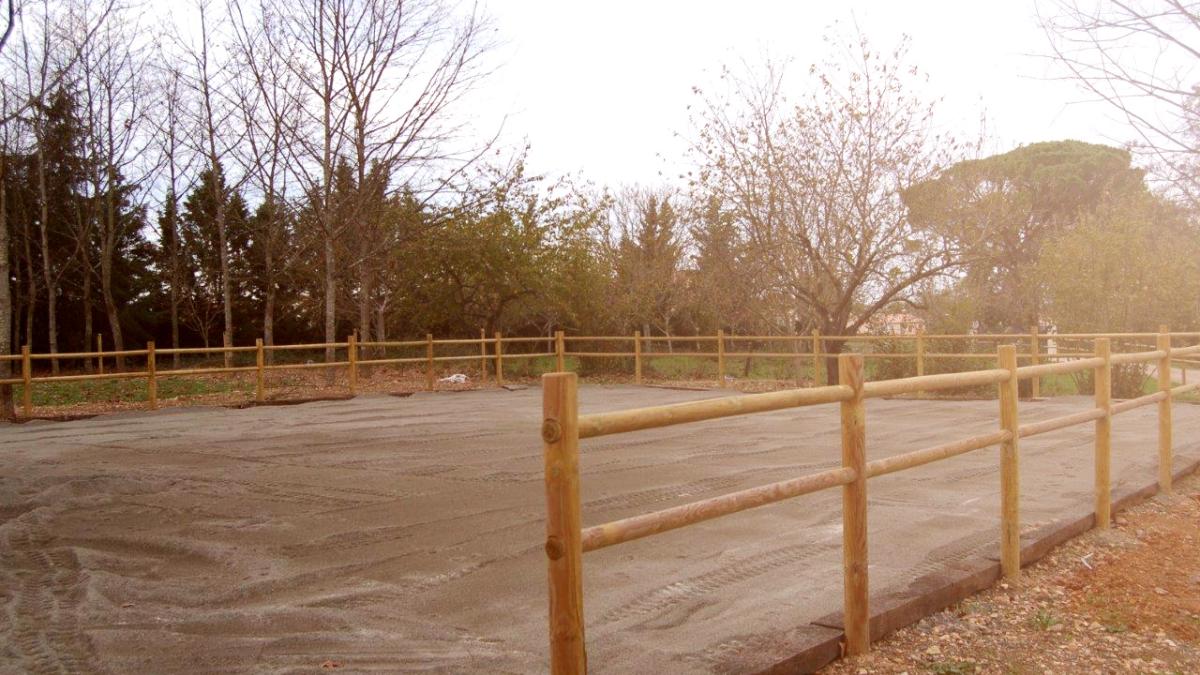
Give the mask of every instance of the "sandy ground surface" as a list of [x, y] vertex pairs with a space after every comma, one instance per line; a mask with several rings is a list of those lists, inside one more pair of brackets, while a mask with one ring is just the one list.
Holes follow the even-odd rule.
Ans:
[[[309, 672], [336, 665], [351, 671], [533, 672], [546, 668], [540, 389], [359, 397], [355, 399], [252, 409], [185, 408], [0, 427], [0, 672]], [[840, 608], [840, 494], [829, 491], [586, 555], [584, 563], [589, 659], [593, 672], [680, 672], [728, 670], [794, 628]], [[821, 406], [583, 441], [583, 521], [589, 525], [835, 466], [839, 460], [837, 406]], [[963, 559], [995, 553], [998, 527], [997, 450], [992, 448], [870, 482], [871, 586], [878, 593]], [[1022, 441], [1023, 518], [1029, 528], [1091, 503], [1092, 433], [1077, 427]], [[995, 429], [996, 401], [870, 401], [867, 454], [873, 459]], [[1119, 416], [1114, 423], [1114, 484], [1142, 486], [1155, 477], [1155, 412], [1152, 406]], [[584, 413], [722, 395], [620, 386], [582, 388]], [[1200, 407], [1179, 404], [1174, 412], [1178, 454], [1200, 455]], [[1048, 418], [1090, 406], [1090, 399], [1066, 398], [1022, 404], [1022, 422]]]

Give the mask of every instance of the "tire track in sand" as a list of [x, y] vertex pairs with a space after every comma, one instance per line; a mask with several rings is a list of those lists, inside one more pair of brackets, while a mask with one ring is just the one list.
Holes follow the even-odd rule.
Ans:
[[99, 665], [90, 640], [81, 632], [77, 618], [78, 607], [86, 591], [86, 578], [73, 551], [68, 548], [47, 546], [53, 539], [35, 527], [25, 523], [9, 522], [3, 535], [4, 549], [0, 554], [6, 585], [13, 593], [5, 627], [0, 627], [0, 636], [7, 636], [9, 645], [19, 656], [19, 668], [38, 675], [104, 672]]
[[826, 543], [795, 545], [761, 552], [722, 566], [708, 572], [677, 581], [642, 594], [635, 599], [609, 610], [601, 617], [599, 624], [603, 625], [633, 620], [643, 622], [666, 613], [682, 603], [699, 599], [720, 592], [728, 587], [762, 575], [780, 568], [801, 563], [818, 556], [840, 550], [840, 541], [836, 543]]

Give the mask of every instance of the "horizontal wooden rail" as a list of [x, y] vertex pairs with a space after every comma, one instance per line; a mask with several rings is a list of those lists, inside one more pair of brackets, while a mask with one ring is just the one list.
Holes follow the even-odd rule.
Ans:
[[[424, 363], [428, 360], [424, 357], [406, 357], [402, 358], [359, 359], [357, 362], [359, 366], [366, 365], [404, 364], [417, 363]], [[477, 360], [479, 356], [472, 356], [471, 360]]]
[[1174, 387], [1170, 391], [1172, 396], [1175, 396], [1179, 395], [1200, 389], [1200, 382], [1194, 382], [1189, 384], [1184, 384]]
[[[995, 354], [983, 353], [945, 353], [927, 352], [923, 355], [928, 358], [961, 358], [984, 359], [995, 359]], [[1029, 353], [1016, 353], [1017, 358], [1029, 358], [1033, 355]], [[907, 354], [909, 357], [913, 354]]]
[[1169, 391], [1159, 391], [1110, 405], [1110, 415], [1115, 415], [1165, 400], [1169, 397]]
[[571, 342], [632, 342], [636, 339], [641, 339], [633, 336], [570, 336], [564, 335], [564, 342]]
[[[812, 357], [811, 353], [807, 352], [726, 352], [724, 357], [731, 358], [781, 358], [792, 359], [800, 357]], [[877, 356], [873, 354], [867, 354], [864, 356]]]
[[131, 379], [144, 378], [148, 377], [148, 373], [143, 371], [138, 371], [130, 372], [129, 371], [112, 373], [48, 376], [31, 378], [31, 383], [36, 384], [41, 383], [82, 381], [112, 379]]
[[1100, 358], [1087, 358], [1041, 365], [1018, 367], [1017, 374], [1019, 379], [1023, 379], [1058, 374], [1064, 374], [1093, 369], [1104, 364], [1104, 360]]
[[853, 394], [848, 386], [835, 385], [830, 386], [734, 396], [645, 408], [584, 415], [579, 417], [579, 435], [581, 439], [726, 417], [838, 402], [848, 400]]
[[691, 503], [582, 529], [582, 549], [587, 552], [676, 529], [700, 522], [767, 505], [806, 494], [847, 484], [855, 480], [856, 472], [849, 468], [837, 468], [802, 477], [746, 489]]
[[298, 364], [276, 364], [263, 367], [267, 371], [310, 369], [345, 367], [349, 365], [349, 361], [335, 361], [333, 362], [318, 362]]
[[[80, 352], [58, 353], [54, 354], [48, 353], [35, 354], [31, 353], [29, 358], [33, 360], [72, 359], [93, 358], [100, 356], [107, 357], [122, 356], [144, 356], [148, 354], [147, 350], [143, 349], [141, 350], [128, 350], [101, 352]], [[19, 355], [12, 355], [17, 360], [23, 358]]]
[[505, 337], [501, 338], [502, 342], [506, 344], [525, 343], [548, 342], [554, 342], [554, 337], [541, 336], [539, 337]]
[[[186, 369], [156, 370], [155, 377], [208, 375], [247, 372], [253, 372], [258, 370], [257, 366], [243, 366], [241, 367], [230, 367], [208, 368]], [[148, 373], [142, 373], [143, 376], [148, 376]]]
[[504, 360], [527, 358], [537, 358], [552, 357], [556, 356], [555, 352], [522, 353], [504, 352], [503, 357]]
[[563, 354], [569, 356], [589, 358], [614, 357], [634, 357], [638, 354], [634, 352], [580, 352], [568, 351]]
[[694, 335], [692, 336], [642, 336], [641, 339], [644, 342], [717, 342], [718, 336]]
[[806, 343], [811, 341], [811, 335], [780, 335], [770, 336], [738, 335], [729, 334], [724, 336], [726, 340], [731, 342], [736, 341], [776, 342], [804, 342]]
[[1002, 443], [1011, 439], [1011, 433], [1006, 430], [982, 435], [873, 461], [867, 464], [867, 477], [875, 477], [919, 466]]
[[264, 345], [263, 349], [266, 351], [307, 350], [328, 349], [328, 348], [339, 349], [346, 349], [349, 344], [345, 342], [339, 343], [314, 343], [286, 345]]
[[1040, 336], [1047, 339], [1086, 339], [1109, 338], [1155, 338], [1159, 333], [1147, 332], [1149, 333], [1062, 333], [1044, 334]]
[[[415, 347], [419, 346], [423, 347], [427, 345], [427, 340], [422, 340], [418, 341], [391, 341], [359, 342], [357, 343], [360, 348], [372, 347], [389, 348]], [[482, 340], [478, 339], [464, 341], [463, 343], [475, 343], [477, 344], [481, 342], [491, 343], [495, 341], [491, 339]], [[440, 344], [451, 342], [449, 341], [436, 341]]]
[[[491, 344], [495, 341], [490, 338], [483, 339], [477, 338], [472, 339], [442, 339], [434, 340], [435, 345], [468, 345]], [[427, 344], [424, 342], [419, 342], [415, 344]], [[539, 340], [543, 340], [547, 338], [536, 338]], [[505, 342], [510, 341], [506, 337]], [[361, 345], [370, 343], [359, 343]]]
[[[433, 357], [432, 359], [426, 358], [418, 358], [412, 360], [422, 362], [434, 361], [432, 362], [447, 362], [470, 361], [474, 362], [479, 360], [479, 356], [476, 354], [471, 355], [465, 355], [447, 356]], [[360, 360], [359, 364], [370, 363], [369, 361]], [[513, 355], [507, 354], [506, 353], [505, 358]]]
[[[257, 352], [257, 346], [232, 346], [230, 347], [209, 347], [187, 348], [156, 348], [155, 352], [159, 355], [166, 355], [215, 354], [234, 353]], [[95, 353], [94, 356], [103, 356], [107, 357], [116, 353], [114, 352]]]
[[1167, 354], [1163, 351], [1146, 351], [1144, 352], [1120, 353], [1115, 353], [1111, 355], [1110, 360], [1112, 364], [1121, 364], [1145, 362], [1158, 360]]
[[1001, 369], [991, 369], [959, 373], [950, 373], [868, 382], [864, 386], [864, 397], [873, 398], [929, 391], [996, 384], [1007, 381], [1010, 376], [1008, 371]]
[[1019, 426], [1019, 437], [1024, 438], [1049, 432], [1072, 426], [1097, 420], [1107, 416], [1108, 411], [1098, 408], [1089, 410]]

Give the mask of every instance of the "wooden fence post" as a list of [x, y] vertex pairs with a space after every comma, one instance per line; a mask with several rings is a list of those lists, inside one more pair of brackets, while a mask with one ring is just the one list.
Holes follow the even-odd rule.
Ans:
[[480, 362], [481, 366], [480, 381], [481, 385], [486, 383], [488, 376], [487, 364], [488, 360], [486, 345], [486, 329], [482, 328], [480, 330]]
[[98, 333], [96, 335], [96, 342], [97, 360], [98, 374], [104, 374], [103, 349], [103, 338], [102, 334]]
[[264, 370], [265, 360], [264, 347], [262, 338], [256, 338], [256, 391], [255, 400], [260, 403], [264, 401], [265, 395], [265, 374]]
[[146, 358], [148, 382], [147, 381], [148, 401], [150, 410], [156, 410], [158, 406], [156, 370], [155, 342], [149, 341], [146, 348], [147, 352]]
[[811, 339], [812, 345], [812, 386], [820, 386], [820, 373], [821, 369], [820, 360], [820, 333], [818, 329], [813, 329]]
[[574, 373], [543, 374], [543, 426], [545, 487], [547, 511], [545, 552], [548, 560], [549, 630], [551, 657], [551, 674], [586, 674], [586, 645], [585, 641], [582, 584], [581, 508], [579, 488], [579, 447], [577, 377]]
[[718, 385], [723, 388], [727, 386], [725, 376], [725, 342], [723, 330], [717, 330], [717, 357]]
[[1018, 368], [1015, 345], [1003, 345], [998, 348], [998, 358], [999, 368], [1009, 371], [1009, 379], [999, 384], [1000, 421], [1002, 430], [1010, 433], [1010, 438], [1001, 444], [1000, 452], [1001, 500], [1001, 565], [1004, 578], [1015, 579], [1020, 575], [1019, 461]]
[[555, 334], [555, 341], [556, 363], [557, 372], [566, 372], [565, 361], [565, 338], [564, 331], [558, 330]]
[[[916, 375], [920, 377], [925, 375], [925, 353], [926, 349], [924, 329], [919, 327], [916, 338]], [[927, 393], [923, 390], [917, 393], [917, 398], [925, 398]]]
[[643, 374], [642, 369], [642, 340], [640, 331], [635, 331], [633, 339], [634, 343], [635, 375], [635, 384], [640, 385], [642, 381]]
[[28, 344], [22, 346], [22, 366], [23, 392], [23, 413], [26, 418], [32, 417], [32, 369], [30, 348]]
[[843, 486], [843, 558], [844, 580], [844, 625], [847, 655], [865, 654], [870, 646], [869, 612], [867, 497], [867, 480], [865, 438], [865, 406], [863, 396], [863, 357], [859, 354], [841, 354], [838, 359], [840, 384], [850, 387], [854, 393], [852, 398], [841, 403], [841, 411], [842, 465], [855, 471], [855, 480]]
[[353, 396], [357, 394], [358, 376], [358, 344], [357, 331], [347, 337], [348, 381], [350, 394]]
[[1111, 510], [1111, 479], [1110, 475], [1111, 451], [1111, 350], [1109, 338], [1097, 338], [1095, 342], [1095, 355], [1103, 360], [1103, 364], [1095, 368], [1094, 384], [1095, 407], [1105, 411], [1104, 416], [1097, 419], [1095, 423], [1095, 526], [1099, 529], [1106, 529], [1110, 526]]
[[793, 339], [791, 340], [793, 355], [793, 367], [797, 388], [802, 387], [802, 360], [800, 354], [800, 345], [802, 338], [797, 334], [792, 336]]
[[434, 358], [434, 342], [432, 333], [427, 333], [426, 338], [426, 391], [433, 391], [435, 387]]
[[[1039, 329], [1036, 324], [1031, 327], [1031, 335], [1030, 342], [1031, 352], [1030, 364], [1034, 366], [1039, 365], [1040, 361], [1039, 350], [1040, 348]], [[1035, 399], [1040, 398], [1040, 376], [1035, 376], [1030, 379], [1030, 398]]]
[[494, 350], [495, 358], [495, 364], [494, 366], [496, 383], [498, 387], [502, 387], [504, 383], [503, 376], [502, 356], [503, 352], [502, 345], [502, 335], [500, 331], [495, 331], [495, 346]]
[[232, 336], [230, 332], [227, 331], [222, 333], [223, 345], [224, 367], [228, 368], [232, 367], [232, 358], [233, 354], [229, 350], [232, 345]]
[[1158, 413], [1158, 479], [1160, 491], [1167, 493], [1173, 490], [1173, 465], [1172, 448], [1173, 444], [1171, 378], [1171, 361], [1170, 352], [1172, 341], [1167, 326], [1161, 326], [1157, 341], [1157, 349], [1164, 352], [1164, 356], [1158, 362], [1158, 390], [1165, 393], [1165, 398], [1159, 402]]

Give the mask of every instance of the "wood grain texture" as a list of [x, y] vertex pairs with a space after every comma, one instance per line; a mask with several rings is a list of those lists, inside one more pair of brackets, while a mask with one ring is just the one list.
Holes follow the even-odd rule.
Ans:
[[574, 373], [551, 373], [543, 376], [543, 426], [545, 488], [546, 500], [546, 537], [545, 550], [548, 562], [549, 620], [549, 634], [551, 653], [551, 672], [557, 675], [586, 673], [582, 577], [581, 513], [579, 490], [579, 456], [577, 378]]
[[999, 366], [1010, 374], [1009, 380], [999, 383], [1000, 429], [1010, 434], [1009, 439], [1001, 444], [1000, 460], [1001, 488], [1001, 561], [1002, 574], [1007, 578], [1014, 579], [1020, 576], [1019, 444], [1020, 430], [1018, 408], [1018, 390], [1017, 359], [1015, 348], [1011, 344], [998, 347]]
[[855, 472], [855, 479], [843, 486], [843, 552], [845, 629], [847, 654], [856, 655], [867, 653], [870, 644], [869, 607], [866, 443], [865, 438], [865, 408], [863, 386], [863, 358], [855, 354], [843, 354], [838, 357], [839, 383], [850, 388], [852, 396], [841, 403], [842, 467]]
[[1110, 341], [1106, 338], [1097, 338], [1095, 342], [1095, 353], [1104, 363], [1095, 369], [1094, 382], [1094, 395], [1096, 408], [1105, 411], [1104, 415], [1098, 418], [1095, 423], [1095, 446], [1094, 450], [1095, 480], [1095, 525], [1097, 529], [1106, 529], [1110, 526], [1111, 512], [1111, 353]]

